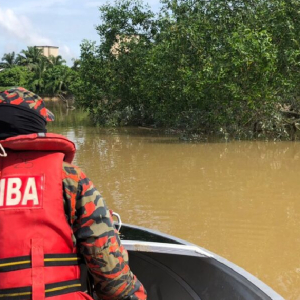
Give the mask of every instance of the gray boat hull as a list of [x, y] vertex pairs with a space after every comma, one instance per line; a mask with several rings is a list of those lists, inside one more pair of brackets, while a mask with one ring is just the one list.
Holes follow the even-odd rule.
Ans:
[[243, 300], [268, 300], [272, 299], [277, 300], [283, 300], [284, 298], [258, 279], [241, 268], [219, 256], [202, 248], [172, 236], [148, 229], [140, 227], [128, 225], [122, 225], [121, 232], [122, 243], [129, 253], [129, 263], [132, 270], [144, 285], [148, 293], [148, 300]]

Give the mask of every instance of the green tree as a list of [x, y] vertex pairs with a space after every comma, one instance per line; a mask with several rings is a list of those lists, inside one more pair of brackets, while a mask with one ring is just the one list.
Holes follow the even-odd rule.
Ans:
[[20, 64], [20, 65], [27, 66], [31, 69], [33, 65], [37, 63], [39, 63], [39, 61], [45, 57], [42, 53], [42, 49], [32, 46], [28, 46], [27, 49], [28, 50], [22, 50], [18, 56], [18, 60]]
[[33, 74], [30, 72], [27, 71], [29, 70], [25, 67], [19, 66], [13, 66], [15, 67], [8, 68], [0, 72], [0, 87], [2, 88], [6, 87], [4, 88], [15, 86], [21, 86], [26, 88], [30, 88], [30, 83], [32, 79]]
[[278, 113], [279, 105], [286, 102], [298, 103], [299, 93], [299, 53], [300, 38], [298, 34], [300, 29], [298, 16], [300, 9], [300, 2], [293, 0], [252, 1], [232, 0], [162, 0], [163, 7], [159, 14], [155, 15], [138, 0], [116, 1], [114, 5], [105, 5], [99, 8], [102, 22], [97, 28], [102, 43], [98, 46], [86, 40], [81, 46], [81, 78], [88, 91], [81, 94], [80, 103], [89, 108], [95, 120], [103, 124], [110, 120], [115, 124], [142, 124], [177, 127], [185, 129], [207, 132], [229, 131], [233, 132], [254, 131], [258, 128], [281, 135], [285, 132]]
[[[65, 95], [72, 94], [72, 89], [76, 89], [81, 82], [79, 78], [78, 72], [65, 65], [65, 60], [59, 55], [56, 57], [53, 56], [47, 57], [42, 54], [42, 50], [35, 47], [28, 47], [28, 50], [22, 50], [16, 57], [15, 53], [4, 54], [2, 59], [5, 69], [0, 72], [0, 87], [4, 88], [12, 86], [22, 86], [39, 94], [46, 94], [55, 95], [60, 94]], [[21, 63], [21, 66], [15, 66], [16, 63]]]
[[48, 60], [51, 65], [55, 66], [62, 65], [66, 63], [66, 60], [63, 59], [61, 55], [55, 56], [52, 55], [48, 57]]
[[82, 60], [78, 59], [73, 58], [72, 60], [73, 64], [71, 68], [76, 71], [78, 71], [80, 67], [81, 63], [81, 61]]
[[124, 52], [128, 53], [132, 46], [137, 45], [136, 40], [143, 43], [149, 43], [153, 37], [157, 30], [157, 29], [154, 25], [154, 13], [150, 10], [148, 5], [144, 5], [140, 0], [116, 0], [114, 5], [108, 4], [104, 5], [99, 8], [102, 21], [101, 25], [97, 26], [96, 29], [100, 37], [101, 42], [100, 51], [104, 57], [108, 57], [112, 55], [115, 57], [117, 54], [112, 52], [112, 48], [116, 45], [118, 45], [118, 52]]
[[31, 90], [35, 92], [40, 93], [44, 92], [45, 88], [45, 73], [49, 65], [49, 63], [46, 57], [40, 57], [38, 61], [31, 65], [31, 69], [33, 74], [33, 80], [31, 83]]
[[70, 87], [73, 83], [73, 82], [77, 80], [78, 75], [75, 71], [68, 67], [63, 65], [57, 65], [50, 68], [48, 68], [45, 72], [44, 81], [45, 79], [45, 91], [46, 93], [55, 94], [63, 94], [65, 95], [72, 92], [70, 92]]
[[103, 43], [97, 48], [94, 43], [84, 41], [82, 46], [80, 74], [83, 82], [88, 88], [88, 95], [83, 93], [75, 98], [80, 100], [82, 104], [89, 108], [91, 112], [98, 121], [103, 124], [111, 123], [116, 124], [122, 121], [126, 123], [134, 119], [140, 119], [139, 115], [145, 111], [140, 97], [137, 93], [135, 78], [135, 73], [138, 69], [138, 65], [143, 62], [142, 57], [152, 44], [152, 40], [157, 28], [155, 24], [154, 15], [147, 6], [143, 6], [140, 1], [117, 1], [115, 6], [109, 5], [105, 5], [100, 8], [100, 12], [104, 22], [96, 28]]
[[0, 68], [11, 68], [17, 65], [18, 65], [18, 60], [16, 56], [15, 52], [10, 52], [12, 53], [5, 53], [2, 58], [2, 62], [0, 64]]

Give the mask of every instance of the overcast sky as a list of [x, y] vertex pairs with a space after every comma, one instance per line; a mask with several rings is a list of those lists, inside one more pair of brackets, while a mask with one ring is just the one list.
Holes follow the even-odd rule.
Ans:
[[[4, 53], [8, 53], [14, 51], [18, 53], [23, 49], [27, 49], [27, 46], [58, 46], [60, 55], [70, 64], [72, 58], [79, 58], [80, 54], [80, 44], [84, 38], [99, 43], [99, 37], [95, 29], [96, 25], [100, 24], [99, 6], [108, 3], [114, 4], [114, 1], [98, 0], [0, 0], [0, 61]], [[149, 4], [153, 11], [158, 11], [160, 6], [159, 0], [149, 0], [143, 2]]]

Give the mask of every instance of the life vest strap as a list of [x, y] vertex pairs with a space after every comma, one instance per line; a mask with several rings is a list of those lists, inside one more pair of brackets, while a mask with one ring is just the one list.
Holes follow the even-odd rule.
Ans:
[[[45, 287], [45, 297], [51, 297], [65, 294], [70, 293], [81, 291], [81, 285], [80, 280], [72, 280], [68, 281], [65, 281], [56, 283], [46, 284]], [[0, 299], [19, 300], [26, 300], [31, 299], [32, 295], [32, 288], [33, 287], [30, 286], [26, 287], [22, 287], [10, 289], [0, 289]]]
[[31, 267], [32, 289], [32, 300], [44, 300], [45, 298], [45, 286], [44, 265], [44, 259], [43, 238], [33, 238], [31, 241]]
[[[80, 261], [80, 256], [79, 258], [77, 254], [45, 254], [44, 257], [44, 265], [45, 267], [56, 266], [71, 266], [78, 265]], [[18, 270], [30, 268], [32, 267], [31, 257], [29, 256], [19, 256], [21, 257], [17, 257], [2, 259], [0, 259], [0, 273], [3, 272], [15, 271]]]

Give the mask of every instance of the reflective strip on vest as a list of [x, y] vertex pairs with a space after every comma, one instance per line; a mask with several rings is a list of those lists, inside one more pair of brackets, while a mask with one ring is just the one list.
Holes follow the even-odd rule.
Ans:
[[[45, 267], [56, 266], [68, 266], [77, 265], [80, 261], [80, 257], [77, 256], [77, 254], [45, 254], [44, 257], [44, 265]], [[17, 257], [4, 259], [0, 259], [0, 272], [6, 272], [19, 270], [24, 269], [31, 268], [31, 257], [29, 256], [23, 256], [21, 257]]]

